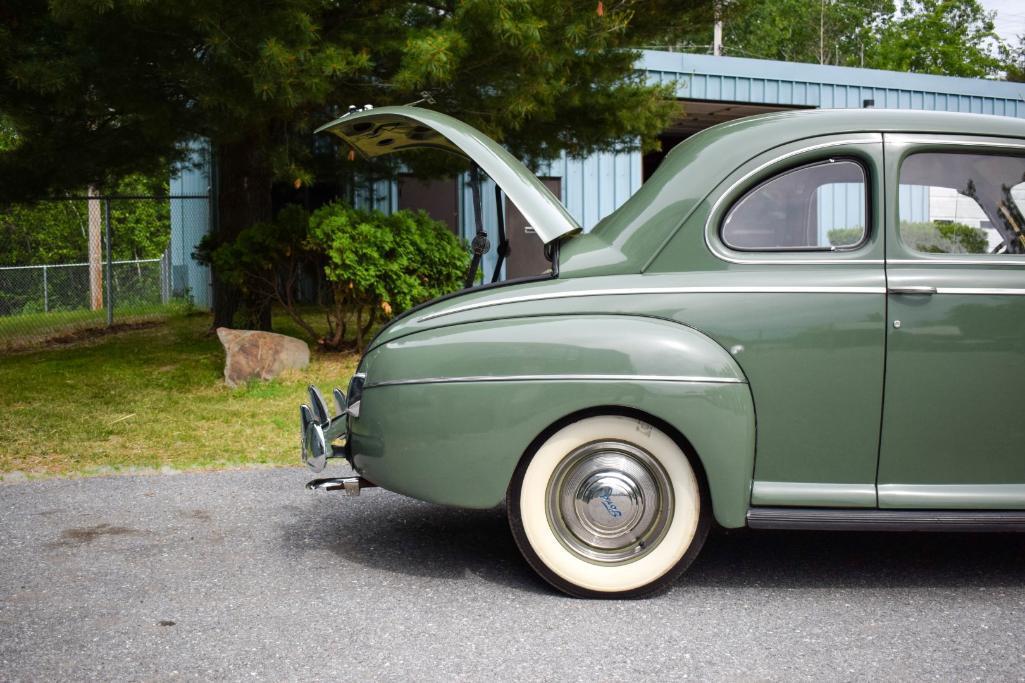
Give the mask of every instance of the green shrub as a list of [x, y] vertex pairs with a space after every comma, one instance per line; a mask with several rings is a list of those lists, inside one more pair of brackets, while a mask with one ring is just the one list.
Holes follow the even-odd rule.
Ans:
[[901, 222], [900, 224], [900, 236], [904, 243], [915, 251], [930, 253], [969, 254], [987, 253], [989, 249], [985, 230], [958, 223], [918, 222]]
[[211, 266], [222, 280], [238, 288], [242, 296], [244, 311], [252, 324], [257, 322], [258, 312], [270, 304], [278, 303], [314, 342], [319, 338], [313, 327], [298, 312], [297, 291], [304, 269], [315, 270], [318, 263], [316, 255], [307, 249], [309, 214], [299, 205], [288, 205], [279, 211], [273, 222], [254, 224], [240, 231], [233, 241], [221, 242], [216, 234], [207, 235], [201, 241], [193, 255], [200, 263]]
[[[399, 211], [391, 215], [359, 210], [340, 203], [330, 204], [310, 215], [296, 205], [281, 210], [272, 224], [259, 223], [242, 230], [234, 241], [217, 245], [213, 236], [204, 239], [195, 255], [200, 261], [212, 265], [222, 279], [240, 288], [248, 307], [256, 309], [264, 303], [277, 303], [306, 333], [310, 339], [329, 349], [361, 348], [373, 324], [425, 301], [458, 289], [470, 256], [461, 241], [443, 224], [420, 212]], [[321, 336], [309, 321], [311, 307], [299, 305], [297, 287], [304, 273], [322, 273], [331, 294], [320, 308], [313, 309], [316, 314], [327, 313], [328, 334]]]
[[362, 348], [365, 336], [381, 314], [387, 317], [430, 299], [458, 289], [469, 259], [465, 246], [443, 223], [433, 220], [424, 212], [399, 211], [390, 215], [375, 211], [358, 210], [340, 203], [332, 203], [311, 215], [307, 248], [325, 256], [324, 274], [331, 287], [333, 300], [329, 315], [329, 334], [322, 342], [328, 347], [339, 348], [345, 345], [348, 322], [354, 321], [354, 340], [357, 348]]

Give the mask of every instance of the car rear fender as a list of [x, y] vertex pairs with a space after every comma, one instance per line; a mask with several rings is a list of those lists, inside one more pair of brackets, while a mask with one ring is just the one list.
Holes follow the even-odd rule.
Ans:
[[743, 526], [750, 497], [754, 453], [755, 417], [749, 388], [740, 367], [721, 346], [697, 330], [663, 319], [616, 315], [529, 316], [430, 329], [390, 341], [374, 349], [361, 364], [366, 375], [360, 416], [352, 425], [352, 454], [356, 466], [367, 478], [393, 490], [430, 501], [469, 507], [489, 507], [501, 502], [516, 465], [537, 437], [566, 417], [603, 407], [652, 417], [681, 435], [704, 471], [717, 521], [727, 527]]

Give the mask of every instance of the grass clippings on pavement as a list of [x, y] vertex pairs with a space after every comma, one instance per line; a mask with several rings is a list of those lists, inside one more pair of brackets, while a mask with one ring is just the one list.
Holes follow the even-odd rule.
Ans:
[[17, 472], [29, 475], [99, 474], [140, 469], [186, 469], [298, 463], [298, 405], [306, 400], [306, 385], [318, 383], [326, 393], [333, 386], [346, 386], [358, 360], [354, 354], [312, 354], [308, 369], [289, 372], [270, 382], [254, 382], [234, 390], [223, 385], [223, 350], [215, 335], [208, 334], [209, 316], [175, 317], [158, 326], [125, 331], [83, 343], [0, 357], [0, 475]]

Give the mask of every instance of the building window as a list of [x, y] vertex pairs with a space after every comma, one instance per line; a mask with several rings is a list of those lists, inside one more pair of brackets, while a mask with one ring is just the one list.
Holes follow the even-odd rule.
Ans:
[[734, 204], [723, 221], [721, 233], [723, 242], [730, 248], [747, 251], [762, 251], [833, 250], [853, 248], [863, 243], [867, 235], [866, 208], [866, 173], [861, 164], [849, 159], [830, 159], [789, 170], [758, 185]]
[[950, 152], [913, 154], [903, 162], [900, 173], [899, 198], [900, 240], [911, 250], [926, 253], [951, 254], [1025, 254], [1025, 157]]

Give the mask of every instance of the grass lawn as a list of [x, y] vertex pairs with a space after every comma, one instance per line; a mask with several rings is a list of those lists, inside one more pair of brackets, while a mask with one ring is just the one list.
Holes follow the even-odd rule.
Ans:
[[[308, 369], [232, 390], [223, 384], [223, 351], [216, 337], [208, 334], [208, 315], [177, 316], [149, 328], [124, 331], [71, 346], [0, 356], [0, 474], [18, 471], [31, 475], [108, 473], [112, 470], [169, 467], [177, 469], [219, 467], [261, 463], [298, 464], [298, 405], [305, 401], [305, 385], [317, 382], [326, 393], [334, 386], [345, 387], [358, 362], [354, 354], [313, 354]], [[275, 331], [294, 333], [286, 321], [275, 319]]]

